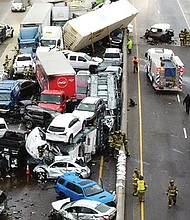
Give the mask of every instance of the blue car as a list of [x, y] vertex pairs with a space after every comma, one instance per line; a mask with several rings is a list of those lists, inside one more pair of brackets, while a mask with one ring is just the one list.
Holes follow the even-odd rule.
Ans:
[[107, 205], [115, 207], [116, 206], [115, 202], [115, 198], [114, 195], [106, 191], [98, 184], [94, 181], [89, 179], [83, 179], [78, 176], [75, 172], [68, 172], [70, 173], [66, 173], [58, 178], [56, 182], [55, 189], [56, 192], [60, 198], [65, 198], [69, 197], [72, 201], [76, 201], [82, 199], [94, 200], [100, 202], [101, 202]]

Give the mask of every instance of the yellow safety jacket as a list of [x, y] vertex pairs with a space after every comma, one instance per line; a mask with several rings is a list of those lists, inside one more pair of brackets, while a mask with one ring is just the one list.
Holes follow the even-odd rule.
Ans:
[[143, 180], [138, 180], [137, 183], [138, 187], [137, 190], [141, 192], [142, 190], [142, 192], [146, 190], [145, 185], [145, 181]]

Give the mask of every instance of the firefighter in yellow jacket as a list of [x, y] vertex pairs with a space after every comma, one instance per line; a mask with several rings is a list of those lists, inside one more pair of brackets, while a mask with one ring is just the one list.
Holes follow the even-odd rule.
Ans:
[[112, 157], [114, 153], [114, 149], [115, 145], [114, 138], [115, 140], [114, 135], [115, 135], [114, 132], [111, 132], [108, 139], [109, 149], [109, 156]]
[[177, 186], [174, 185], [174, 180], [170, 180], [170, 185], [168, 187], [166, 194], [168, 197], [168, 207], [171, 208], [172, 206], [172, 201], [174, 206], [176, 203], [178, 193], [178, 189]]
[[139, 180], [137, 182], [137, 188], [138, 194], [139, 202], [144, 202], [144, 197], [146, 190], [147, 192], [148, 184], [147, 186], [142, 175], [140, 175]]
[[114, 142], [114, 158], [117, 159], [117, 157], [119, 154], [119, 149], [120, 151], [122, 144], [123, 146], [124, 141], [123, 143], [123, 137], [122, 132], [120, 129], [119, 131], [115, 131]]
[[133, 196], [137, 196], [138, 194], [137, 187], [137, 183], [139, 179], [140, 173], [139, 175], [139, 170], [136, 168], [135, 167], [132, 178], [133, 183], [132, 181], [133, 187]]

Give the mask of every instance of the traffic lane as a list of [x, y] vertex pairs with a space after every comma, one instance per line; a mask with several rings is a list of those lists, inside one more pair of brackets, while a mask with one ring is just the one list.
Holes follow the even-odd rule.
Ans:
[[[189, 88], [190, 83], [187, 79], [183, 88], [183, 92], [179, 94], [175, 93], [170, 93], [160, 94], [155, 92], [145, 74], [144, 69], [146, 61], [144, 58], [144, 54], [147, 49], [155, 46], [139, 45], [139, 52], [141, 84], [143, 93], [142, 96], [143, 120], [143, 132], [144, 136], [143, 141], [143, 154], [145, 178], [150, 186], [151, 192], [148, 189], [146, 203], [146, 209], [148, 209], [148, 213], [146, 213], [146, 219], [155, 219], [155, 216], [159, 216], [159, 210], [162, 209], [167, 212], [167, 198], [165, 195], [165, 191], [174, 165], [178, 168], [178, 167], [182, 154], [179, 148], [181, 145], [181, 139], [184, 140], [184, 135], [183, 128], [185, 123], [189, 124], [185, 117], [187, 116], [184, 111], [184, 107], [180, 101], [186, 93], [185, 91]], [[127, 187], [127, 194], [126, 219], [140, 219], [140, 207], [137, 199], [131, 195], [133, 191], [131, 178], [134, 168], [140, 166], [139, 155], [139, 138], [138, 107], [137, 80], [137, 74], [134, 74], [132, 70], [132, 57], [137, 52], [133, 50], [133, 55], [128, 57], [128, 78], [129, 82], [128, 87], [128, 97], [133, 99], [137, 104], [137, 106], [128, 108], [128, 126], [129, 124], [128, 132], [129, 144], [131, 152], [131, 156], [128, 161], [127, 166], [127, 178], [128, 182]], [[189, 70], [188, 63], [188, 52], [187, 48], [173, 47], [171, 49], [180, 57]], [[159, 171], [158, 167], [163, 164], [163, 160], [168, 160], [165, 158], [170, 158], [171, 151], [174, 154], [170, 160], [171, 166], [168, 168], [169, 172], [165, 169]], [[173, 124], [170, 132], [166, 128], [166, 122], [169, 120], [167, 115], [174, 115], [174, 119], [172, 119]], [[156, 132], [157, 125], [159, 127], [157, 137], [152, 131]], [[168, 218], [162, 215], [160, 219], [170, 219], [170, 214]], [[162, 118], [163, 113], [166, 115], [166, 119]], [[168, 145], [172, 145], [172, 148], [168, 149]], [[179, 116], [177, 121], [175, 116]], [[178, 124], [182, 124], [179, 129]], [[145, 125], [149, 128], [144, 128]], [[162, 131], [162, 125], [163, 127], [163, 134]], [[158, 204], [161, 205], [157, 208]], [[160, 118], [161, 116], [161, 120], [157, 120]], [[175, 130], [177, 130], [177, 135], [175, 131]], [[150, 214], [152, 211], [154, 214]], [[183, 144], [183, 146], [187, 146]]]
[[179, 45], [179, 41], [178, 37], [180, 30], [184, 29], [185, 28], [190, 29], [190, 17], [188, 11], [189, 3], [187, 0], [179, 1], [180, 0], [170, 1], [172, 0], [163, 3], [161, 0], [157, 0], [159, 1], [133, 1], [133, 5], [139, 10], [139, 13], [134, 21], [132, 21], [133, 25], [137, 25], [138, 29], [138, 31], [134, 34], [139, 36], [137, 38], [139, 43], [140, 41], [141, 43], [140, 37], [144, 36], [145, 31], [146, 29], [151, 27], [153, 24], [158, 23], [169, 23], [174, 30], [174, 36], [175, 44]]
[[8, 11], [9, 13], [11, 2], [11, 0], [6, 1], [8, 0], [0, 0], [0, 21], [3, 22], [4, 22], [4, 21], [7, 16]]
[[[140, 170], [140, 165], [139, 144], [139, 116], [138, 91], [138, 86], [137, 79], [138, 75], [135, 73], [133, 73], [132, 59], [133, 57], [136, 53], [135, 49], [133, 49], [132, 53], [133, 54], [128, 56], [128, 63], [127, 76], [128, 80], [127, 89], [128, 93], [127, 108], [127, 121], [126, 123], [128, 127], [127, 130], [127, 135], [129, 142], [129, 146], [130, 152], [131, 154], [129, 158], [127, 158], [127, 174], [126, 195], [126, 220], [130, 219], [131, 220], [140, 220], [140, 208], [139, 203], [137, 197], [133, 196], [132, 176], [134, 168], [139, 168]], [[129, 101], [131, 97], [134, 100], [137, 105], [136, 104], [133, 108], [129, 106]]]
[[[161, 93], [155, 92], [145, 74], [141, 71], [142, 106], [143, 104], [143, 148], [144, 170], [144, 174], [149, 186], [149, 188], [146, 197], [146, 213], [147, 219], [171, 219], [174, 215], [168, 213], [167, 198], [165, 194], [169, 181], [171, 178], [175, 180], [180, 189], [179, 199], [182, 204], [176, 206], [177, 217], [173, 219], [183, 219], [187, 219], [187, 215], [186, 210], [188, 209], [189, 197], [188, 192], [186, 195], [184, 188], [186, 187], [183, 182], [189, 182], [189, 177], [184, 173], [188, 173], [187, 167], [189, 167], [188, 142], [185, 138], [183, 130], [185, 118], [187, 120], [182, 103], [178, 103], [177, 94], [175, 93]], [[142, 47], [141, 47], [141, 53], [147, 49]], [[179, 48], [171, 48], [174, 50]], [[159, 212], [163, 209], [162, 213]], [[181, 58], [181, 52], [179, 55]]]

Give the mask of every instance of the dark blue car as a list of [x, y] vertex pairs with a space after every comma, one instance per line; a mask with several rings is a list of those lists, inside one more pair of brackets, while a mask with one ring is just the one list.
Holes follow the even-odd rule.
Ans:
[[94, 200], [100, 202], [101, 202], [110, 206], [116, 206], [115, 202], [115, 198], [114, 195], [106, 191], [98, 184], [94, 181], [89, 179], [82, 179], [74, 172], [68, 172], [58, 178], [56, 182], [55, 190], [59, 197], [61, 198], [65, 198], [69, 197], [72, 201], [76, 201], [82, 199]]

